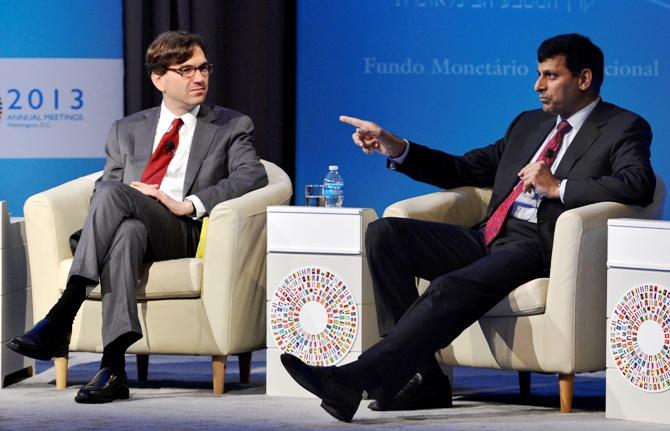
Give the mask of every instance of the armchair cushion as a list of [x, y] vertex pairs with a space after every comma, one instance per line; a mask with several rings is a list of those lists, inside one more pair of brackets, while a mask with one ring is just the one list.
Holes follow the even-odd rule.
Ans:
[[[148, 271], [144, 272], [137, 295], [138, 300], [153, 300], [187, 298], [199, 298], [201, 294], [201, 283], [203, 271], [203, 260], [198, 258], [182, 258], [151, 263]], [[58, 290], [63, 291], [72, 262], [71, 257], [60, 262]], [[102, 295], [99, 284], [93, 290], [88, 297], [88, 299], [100, 300]]]
[[516, 288], [505, 298], [485, 314], [486, 317], [496, 317], [525, 316], [541, 314], [545, 313], [547, 293], [549, 282], [549, 278], [539, 278], [530, 281]]

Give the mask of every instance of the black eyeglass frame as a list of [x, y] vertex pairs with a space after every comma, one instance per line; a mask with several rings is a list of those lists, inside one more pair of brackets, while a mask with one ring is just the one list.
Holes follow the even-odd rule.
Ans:
[[179, 68], [166, 68], [166, 70], [174, 72], [178, 74], [184, 78], [190, 79], [194, 76], [196, 71], [200, 72], [202, 76], [210, 76], [213, 72], [213, 65], [209, 63], [204, 63], [198, 66], [186, 66]]

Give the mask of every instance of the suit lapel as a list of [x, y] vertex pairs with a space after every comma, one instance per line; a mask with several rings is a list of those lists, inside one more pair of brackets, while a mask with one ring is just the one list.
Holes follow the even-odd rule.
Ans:
[[207, 154], [219, 127], [214, 122], [217, 118], [215, 111], [208, 106], [203, 104], [199, 112], [189, 155], [186, 172], [184, 180], [184, 195], [186, 195], [192, 185], [204, 159]]
[[533, 130], [529, 130], [525, 136], [524, 143], [515, 153], [514, 162], [510, 164], [505, 177], [509, 179], [504, 189], [504, 194], [502, 194], [500, 199], [504, 199], [509, 194], [519, 181], [518, 172], [525, 166], [533, 161], [532, 158], [544, 141], [547, 136], [555, 125], [556, 121], [555, 116], [539, 123]]
[[568, 174], [574, 165], [589, 148], [592, 144], [593, 145], [600, 135], [600, 127], [608, 122], [608, 108], [605, 103], [601, 101], [595, 108], [582, 126], [570, 145], [560, 162], [555, 174], [556, 178], [566, 178]]
[[160, 110], [160, 106], [147, 112], [142, 122], [138, 123], [137, 130], [135, 137], [135, 160], [137, 161], [133, 169], [135, 173], [134, 177], [139, 181], [150, 158], [152, 153], [155, 134]]
[[526, 141], [527, 143], [520, 152], [521, 157], [518, 169], [519, 170], [526, 165], [533, 162], [532, 158], [556, 124], [556, 118], [552, 117], [540, 123], [536, 129], [528, 133]]

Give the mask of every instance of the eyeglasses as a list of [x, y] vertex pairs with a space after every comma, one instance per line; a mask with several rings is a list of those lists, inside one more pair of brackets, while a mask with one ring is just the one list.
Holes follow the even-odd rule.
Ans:
[[192, 78], [195, 74], [196, 70], [200, 72], [203, 77], [206, 77], [212, 73], [213, 73], [213, 65], [208, 63], [204, 63], [199, 66], [195, 67], [196, 66], [185, 66], [177, 69], [175, 68], [167, 68], [168, 71], [172, 71], [178, 74], [184, 78]]

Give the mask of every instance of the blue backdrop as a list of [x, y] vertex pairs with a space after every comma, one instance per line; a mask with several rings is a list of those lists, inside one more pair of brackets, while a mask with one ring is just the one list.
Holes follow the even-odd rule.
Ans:
[[[578, 32], [589, 35], [605, 52], [607, 73], [602, 93], [604, 98], [647, 117], [654, 130], [653, 163], [658, 173], [667, 181], [670, 168], [666, 163], [670, 133], [667, 77], [670, 0], [342, 0], [335, 2], [306, 0], [298, 2], [296, 200], [301, 204], [304, 184], [321, 182], [329, 164], [338, 163], [345, 180], [345, 206], [374, 207], [380, 214], [387, 205], [400, 199], [435, 190], [387, 170], [381, 156], [365, 156], [351, 144], [352, 128], [337, 121], [341, 113], [373, 120], [401, 136], [457, 154], [474, 147], [488, 144], [500, 137], [511, 119], [520, 111], [540, 107], [532, 88], [536, 74], [535, 52], [540, 41], [557, 33]], [[0, 62], [17, 58], [122, 60], [121, 0], [91, 1], [0, 0]], [[99, 138], [83, 142], [90, 148], [82, 157], [0, 156], [0, 199], [8, 199], [12, 215], [21, 215], [23, 202], [28, 195], [103, 167], [103, 141], [112, 119], [104, 119]], [[18, 79], [10, 65], [0, 72], [0, 127], [8, 124], [8, 105], [17, 94], [8, 92]], [[9, 148], [14, 144], [0, 135], [0, 147]], [[110, 77], [102, 74], [94, 77], [104, 84]], [[72, 142], [83, 141], [78, 134], [72, 133]], [[87, 106], [90, 116], [98, 111]], [[22, 98], [33, 88], [25, 87]], [[55, 71], [44, 69], [44, 75]]]
[[350, 136], [354, 129], [337, 121], [341, 113], [372, 120], [401, 136], [456, 154], [491, 143], [503, 134], [508, 124], [519, 111], [541, 107], [532, 87], [536, 78], [536, 48], [542, 40], [559, 33], [577, 32], [588, 35], [606, 54], [606, 76], [602, 91], [604, 99], [643, 115], [651, 124], [654, 132], [653, 163], [658, 173], [667, 181], [670, 170], [667, 163], [670, 128], [669, 86], [667, 82], [670, 1], [652, 0], [341, 0], [336, 2], [298, 1], [297, 159], [296, 202], [302, 203], [304, 184], [322, 181], [329, 163], [339, 164], [345, 181], [345, 206], [374, 207], [380, 215], [384, 208], [397, 200], [437, 190], [386, 169], [381, 155], [366, 156], [352, 144]]
[[0, 0], [0, 200], [8, 200], [11, 216], [21, 216], [24, 200], [33, 194], [82, 175], [102, 169], [104, 165], [104, 142], [112, 122], [123, 115], [123, 49], [121, 0], [88, 1], [82, 0], [55, 1], [50, 0]]

